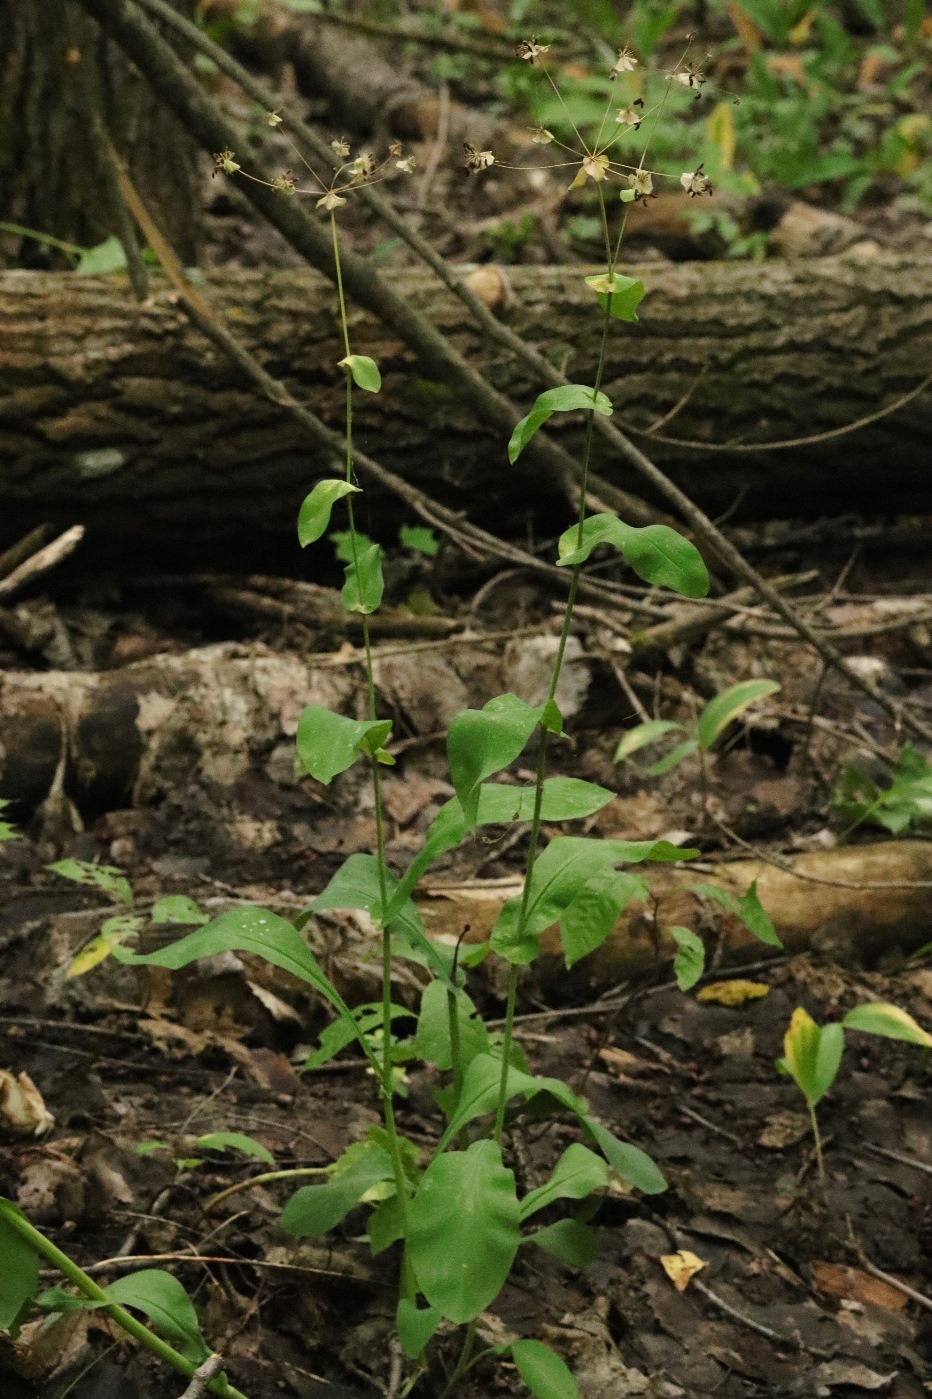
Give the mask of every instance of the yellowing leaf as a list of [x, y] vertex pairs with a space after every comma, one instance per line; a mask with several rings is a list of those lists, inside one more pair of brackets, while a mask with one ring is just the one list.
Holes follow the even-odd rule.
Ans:
[[661, 1256], [660, 1262], [677, 1291], [683, 1292], [693, 1277], [701, 1270], [707, 1266], [706, 1262], [693, 1253], [687, 1250], [680, 1250], [675, 1253]]
[[733, 165], [736, 143], [733, 101], [721, 101], [716, 104], [707, 121], [707, 135], [710, 142], [716, 146], [719, 152], [719, 161], [722, 169], [730, 169]]
[[728, 1006], [740, 1005], [749, 1000], [761, 998], [769, 993], [770, 988], [768, 984], [742, 979], [736, 979], [725, 981], [708, 983], [696, 994], [699, 1001], [712, 1001]]
[[904, 1010], [897, 1006], [886, 1003], [870, 1003], [854, 1008], [842, 1020], [844, 1027], [921, 1045], [927, 1048], [932, 1047], [932, 1036], [926, 1031]]
[[106, 920], [97, 935], [79, 951], [69, 966], [66, 975], [66, 980], [82, 975], [102, 962], [119, 946], [130, 937], [138, 933], [142, 926], [144, 919], [131, 915], [118, 915]]

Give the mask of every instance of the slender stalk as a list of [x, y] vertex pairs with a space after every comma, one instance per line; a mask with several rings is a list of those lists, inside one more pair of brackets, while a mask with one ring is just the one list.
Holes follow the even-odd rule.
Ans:
[[[382, 1017], [382, 1055], [378, 1070], [384, 1122], [389, 1145], [403, 1238], [407, 1231], [407, 1184], [394, 1112], [391, 1011], [392, 949], [389, 929], [383, 917], [389, 902], [381, 783], [378, 759], [373, 753], [370, 760], [376, 832], [376, 854], [381, 911]], [[342, 335], [346, 359], [351, 356], [348, 316], [343, 282], [339, 240], [335, 214], [331, 212], [330, 219], [333, 254]], [[348, 364], [346, 368], [345, 455], [345, 480], [353, 485], [353, 378]], [[364, 645], [369, 717], [374, 720], [377, 716], [372, 648], [367, 613], [361, 612]], [[358, 583], [360, 579], [358, 541], [351, 494], [346, 497], [353, 569]], [[401, 1295], [412, 1300], [416, 1294], [416, 1283], [405, 1248], [401, 1274]]]
[[[109, 1300], [105, 1291], [66, 1254], [37, 1229], [7, 1201], [0, 1200], [0, 1220], [30, 1246], [90, 1300], [103, 1304], [103, 1308], [114, 1322], [164, 1362], [189, 1379], [193, 1376], [199, 1364], [188, 1359], [141, 1322], [122, 1306]], [[222, 1376], [216, 1376], [206, 1387], [209, 1392], [219, 1395], [224, 1399], [247, 1399], [244, 1395]]]
[[826, 1178], [822, 1140], [814, 1105], [807, 1102], [815, 1149], [817, 1172], [821, 1188], [824, 1193], [826, 1186]]

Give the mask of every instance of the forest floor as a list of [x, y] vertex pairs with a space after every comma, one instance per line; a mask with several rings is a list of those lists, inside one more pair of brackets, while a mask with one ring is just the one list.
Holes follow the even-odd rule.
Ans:
[[[247, 1184], [270, 1167], [239, 1152], [197, 1145], [210, 1132], [243, 1132], [267, 1149], [278, 1170], [325, 1166], [379, 1118], [376, 1087], [357, 1059], [344, 1057], [307, 1076], [299, 1068], [328, 1017], [286, 974], [232, 954], [177, 974], [104, 963], [75, 979], [66, 970], [109, 912], [100, 893], [64, 882], [44, 867], [62, 854], [108, 860], [128, 873], [140, 912], [166, 894], [190, 895], [210, 914], [246, 901], [296, 914], [348, 854], [373, 847], [373, 821], [362, 774], [346, 773], [327, 788], [293, 775], [288, 738], [249, 747], [235, 782], [218, 782], [192, 752], [186, 777], [146, 805], [85, 813], [84, 830], [62, 836], [61, 810], [47, 801], [22, 838], [0, 848], [0, 1067], [30, 1075], [55, 1122], [40, 1137], [0, 1124], [0, 1190], [106, 1280], [148, 1265], [174, 1270], [196, 1299], [204, 1330], [247, 1395], [358, 1399], [385, 1392], [394, 1253], [373, 1259], [354, 1215], [327, 1241], [287, 1239], [275, 1222], [292, 1183]], [[914, 951], [932, 937], [928, 869], [898, 930], [861, 935], [829, 915], [796, 955], [731, 951], [725, 929], [702, 910], [710, 973], [690, 994], [677, 990], [663, 956], [647, 974], [604, 965], [592, 980], [527, 979], [520, 1004], [519, 1041], [536, 1071], [564, 1076], [614, 1130], [651, 1152], [670, 1182], [665, 1195], [648, 1198], [615, 1184], [598, 1210], [599, 1260], [575, 1273], [539, 1249], [528, 1250], [481, 1331], [483, 1336], [546, 1335], [574, 1367], [584, 1396], [808, 1396], [876, 1391], [901, 1399], [928, 1394], [932, 1357], [932, 1127], [928, 1057], [908, 1046], [852, 1035], [838, 1081], [820, 1107], [828, 1180], [820, 1190], [803, 1100], [775, 1066], [792, 1009], [803, 1004], [821, 1023], [868, 999], [892, 1000], [932, 1024], [932, 965]], [[885, 836], [831, 802], [846, 763], [882, 778], [878, 754], [900, 746], [887, 717], [828, 675], [818, 685], [796, 642], [767, 636], [746, 610], [651, 665], [631, 658], [604, 615], [579, 615], [564, 706], [573, 741], [557, 751], [556, 771], [606, 783], [620, 793], [584, 829], [627, 838], [664, 835], [700, 846], [702, 879], [736, 856], [778, 861], [875, 847]], [[554, 627], [552, 604], [521, 578], [502, 577], [470, 616], [476, 632], [416, 649], [383, 642], [382, 697], [396, 721], [399, 763], [386, 782], [390, 862], [403, 863], [449, 789], [439, 728], [468, 683], [533, 691]], [[98, 1312], [31, 1324], [0, 1356], [5, 1399], [107, 1399], [178, 1394], [180, 1385], [110, 1333]], [[807, 608], [840, 630], [882, 626], [846, 651], [922, 712], [932, 676], [927, 625], [915, 562], [856, 559], [839, 586], [806, 595]], [[235, 627], [172, 598], [151, 609], [109, 613], [112, 679], [131, 674], [138, 655], [299, 656], [308, 639], [295, 625]], [[703, 776], [695, 758], [658, 779], [611, 760], [639, 706], [686, 723], [724, 682], [770, 675], [783, 689], [731, 730]], [[424, 907], [430, 930], [456, 938], [479, 905], [520, 872], [527, 838], [494, 829], [438, 863]], [[371, 929], [364, 915], [319, 915], [307, 928], [313, 948], [353, 1003], [376, 996]], [[509, 1159], [532, 1186], [574, 1134], [567, 1124], [543, 1128], [518, 1116], [508, 1131]], [[416, 1141], [431, 1139], [430, 1076], [413, 1070], [399, 1105], [401, 1126]], [[706, 1265], [679, 1293], [659, 1260], [686, 1249]], [[502, 1014], [501, 986], [483, 970], [472, 974], [472, 993], [489, 1018]], [[514, 1393], [513, 1372], [480, 1367], [468, 1395]], [[91, 629], [87, 612], [58, 606], [76, 646]], [[780, 573], [812, 561], [794, 543], [768, 564]], [[329, 657], [340, 673], [355, 674], [359, 651], [347, 641]], [[395, 996], [414, 1006], [417, 978], [400, 976]], [[823, 547], [822, 578], [842, 576]]]

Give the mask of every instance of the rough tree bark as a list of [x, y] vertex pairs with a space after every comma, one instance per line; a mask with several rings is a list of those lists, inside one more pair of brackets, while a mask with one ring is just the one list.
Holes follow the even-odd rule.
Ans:
[[[0, 219], [77, 245], [92, 246], [118, 231], [113, 210], [104, 193], [99, 151], [92, 134], [92, 111], [96, 109], [113, 144], [133, 171], [133, 178], [186, 263], [196, 263], [200, 244], [197, 189], [197, 151], [187, 134], [114, 45], [103, 39], [98, 28], [74, 0], [0, 0]], [[67, 266], [69, 261], [60, 251], [15, 233], [1, 232], [0, 265]], [[172, 0], [185, 15], [193, 13], [193, 0]]]
[[[292, 529], [295, 505], [311, 480], [331, 464], [314, 458], [292, 420], [245, 385], [236, 370], [188, 326], [164, 286], [141, 308], [123, 281], [13, 272], [0, 275], [0, 332], [4, 373], [0, 389], [0, 485], [8, 505], [0, 542], [42, 519], [86, 522], [98, 539], [146, 533], [150, 540], [224, 540], [245, 526], [269, 539]], [[886, 256], [869, 262], [837, 258], [799, 264], [646, 266], [640, 270], [648, 285], [639, 327], [620, 329], [606, 385], [622, 427], [647, 428], [687, 399], [661, 432], [711, 442], [785, 439], [833, 429], [878, 410], [915, 386], [929, 358], [932, 262]], [[929, 507], [927, 395], [856, 433], [782, 453], [699, 453], [647, 437], [651, 452], [690, 493], [710, 509], [722, 508], [743, 494], [744, 512], [823, 514], [828, 509]], [[489, 513], [527, 496], [527, 480], [519, 468], [503, 472], [504, 444], [443, 386], [418, 376], [409, 353], [373, 318], [358, 312], [353, 342], [381, 362], [384, 385], [380, 396], [359, 395], [359, 445], [445, 502]], [[240, 271], [212, 277], [207, 292], [227, 323], [325, 421], [338, 428], [343, 412], [338, 320], [333, 289], [314, 273]], [[597, 349], [598, 323], [579, 269], [511, 269], [509, 298], [501, 313], [521, 335], [555, 355], [573, 379], [589, 382]], [[392, 280], [517, 403], [530, 404], [541, 386], [468, 323], [458, 302], [424, 274], [407, 271]], [[622, 486], [631, 486], [629, 474], [597, 440], [598, 469]], [[572, 449], [580, 424], [559, 416], [555, 429]]]

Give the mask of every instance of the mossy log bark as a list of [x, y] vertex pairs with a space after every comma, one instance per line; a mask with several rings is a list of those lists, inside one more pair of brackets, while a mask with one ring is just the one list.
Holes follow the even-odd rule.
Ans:
[[[200, 221], [196, 215], [197, 150], [179, 123], [159, 102], [116, 46], [107, 41], [76, 0], [0, 0], [0, 220], [70, 243], [90, 247], [118, 233], [118, 221], [102, 171], [99, 133], [102, 129], [131, 170], [133, 180], [186, 263], [196, 262], [200, 245]], [[63, 251], [26, 235], [4, 230], [0, 235], [0, 265], [59, 267], [71, 265]], [[194, 12], [193, 0], [172, 0], [187, 17]]]
[[[310, 482], [333, 465], [317, 457], [287, 414], [260, 397], [233, 366], [190, 327], [163, 283], [141, 307], [121, 277], [87, 279], [70, 274], [0, 273], [0, 486], [6, 503], [0, 545], [40, 520], [86, 523], [97, 539], [192, 543], [291, 537], [296, 507]], [[841, 257], [800, 263], [647, 265], [637, 270], [649, 287], [638, 326], [617, 326], [606, 385], [622, 428], [647, 429], [671, 412], [660, 433], [712, 443], [763, 442], [826, 432], [878, 411], [915, 387], [928, 370], [932, 322], [932, 261], [884, 255], [867, 261]], [[856, 433], [788, 450], [731, 454], [676, 447], [651, 436], [640, 439], [685, 490], [712, 511], [740, 501], [743, 513], [792, 514], [930, 508], [932, 493], [926, 465], [932, 438], [926, 393]], [[370, 315], [353, 314], [353, 347], [376, 357], [383, 371], [381, 395], [359, 394], [357, 429], [359, 445], [439, 499], [501, 525], [503, 509], [526, 510], [529, 481], [520, 464], [508, 470], [501, 433], [488, 430], [445, 386], [423, 377], [410, 353]], [[338, 315], [333, 287], [311, 271], [249, 271], [212, 274], [204, 291], [226, 324], [329, 425], [339, 429], [344, 409]], [[601, 331], [581, 268], [511, 268], [501, 313], [520, 334], [552, 355], [575, 382], [591, 382]], [[391, 278], [514, 402], [530, 405], [539, 389], [521, 365], [474, 329], [459, 302], [429, 277], [408, 269]], [[621, 486], [641, 487], [597, 438], [598, 469]], [[550, 426], [571, 449], [582, 437], [578, 415], [558, 415]]]

